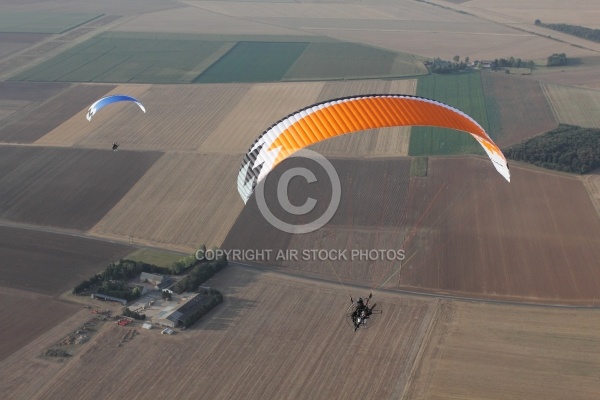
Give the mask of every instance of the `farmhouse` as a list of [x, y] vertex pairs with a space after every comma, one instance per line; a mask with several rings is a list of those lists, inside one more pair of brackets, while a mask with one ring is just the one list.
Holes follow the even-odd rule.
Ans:
[[140, 276], [140, 282], [145, 283], [145, 282], [149, 283], [153, 286], [155, 290], [160, 290], [166, 288], [171, 282], [170, 277], [161, 275], [144, 272], [142, 272]]

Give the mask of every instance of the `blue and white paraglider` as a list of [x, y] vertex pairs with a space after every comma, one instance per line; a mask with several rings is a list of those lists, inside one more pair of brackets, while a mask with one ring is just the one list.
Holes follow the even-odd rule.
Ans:
[[141, 109], [145, 113], [146, 111], [143, 105], [136, 99], [132, 97], [125, 95], [113, 95], [102, 98], [91, 105], [87, 113], [86, 117], [88, 121], [91, 121], [92, 116], [98, 111], [104, 107], [110, 104], [117, 102], [126, 101], [135, 102]]

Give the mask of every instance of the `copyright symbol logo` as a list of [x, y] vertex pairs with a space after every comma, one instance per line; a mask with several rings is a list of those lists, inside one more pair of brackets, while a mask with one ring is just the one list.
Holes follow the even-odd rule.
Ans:
[[[255, 194], [258, 207], [262, 215], [271, 225], [284, 232], [297, 234], [310, 233], [320, 228], [331, 220], [338, 208], [341, 198], [341, 186], [339, 177], [331, 162], [320, 154], [311, 150], [306, 149], [302, 149], [287, 157], [290, 158], [297, 157], [310, 159], [316, 162], [325, 170], [331, 183], [332, 190], [332, 194], [329, 205], [324, 213], [314, 221], [304, 224], [292, 224], [282, 221], [273, 214], [267, 204], [264, 192], [264, 180], [256, 187]], [[305, 215], [314, 210], [318, 201], [310, 196], [303, 205], [296, 206], [291, 203], [288, 197], [288, 187], [292, 178], [297, 177], [301, 177], [308, 183], [312, 183], [317, 182], [317, 178], [311, 170], [303, 167], [295, 167], [284, 172], [279, 179], [277, 183], [277, 200], [280, 207], [286, 212], [292, 215]]]

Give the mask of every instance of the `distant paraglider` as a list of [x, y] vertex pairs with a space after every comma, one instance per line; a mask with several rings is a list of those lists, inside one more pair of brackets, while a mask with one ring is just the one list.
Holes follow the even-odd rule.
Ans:
[[330, 100], [309, 106], [287, 116], [270, 127], [257, 138], [244, 157], [238, 176], [238, 191], [246, 204], [256, 186], [276, 165], [295, 152], [312, 144], [341, 135], [372, 129], [399, 126], [429, 126], [447, 128], [468, 133], [479, 142], [493, 163], [494, 168], [510, 183], [510, 172], [505, 158], [501, 151], [481, 126], [470, 116], [452, 107], [437, 101], [415, 96], [394, 94], [374, 94], [348, 97]]
[[108, 105], [117, 102], [127, 101], [136, 103], [145, 114], [146, 111], [144, 107], [137, 99], [130, 96], [124, 95], [112, 95], [100, 99], [91, 105], [87, 113], [86, 117], [88, 121], [91, 121], [92, 116], [94, 116], [99, 110]]

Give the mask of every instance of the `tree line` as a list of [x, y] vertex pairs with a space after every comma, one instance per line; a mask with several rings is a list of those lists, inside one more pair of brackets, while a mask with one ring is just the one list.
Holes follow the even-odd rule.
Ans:
[[600, 167], [600, 129], [583, 127], [561, 124], [556, 128], [546, 133], [510, 147], [503, 152], [507, 158], [518, 161], [523, 161], [538, 166], [559, 171], [584, 174]]
[[216, 260], [210, 262], [197, 265], [189, 272], [187, 276], [177, 282], [173, 287], [173, 291], [179, 294], [187, 291], [192, 292], [197, 291], [199, 286], [212, 277], [215, 273], [219, 271], [227, 265], [227, 259], [223, 256]]
[[557, 24], [548, 24], [542, 23], [539, 19], [535, 21], [535, 25], [566, 33], [575, 36], [592, 41], [596, 42], [600, 42], [600, 29], [594, 29], [581, 26], [561, 23]]

